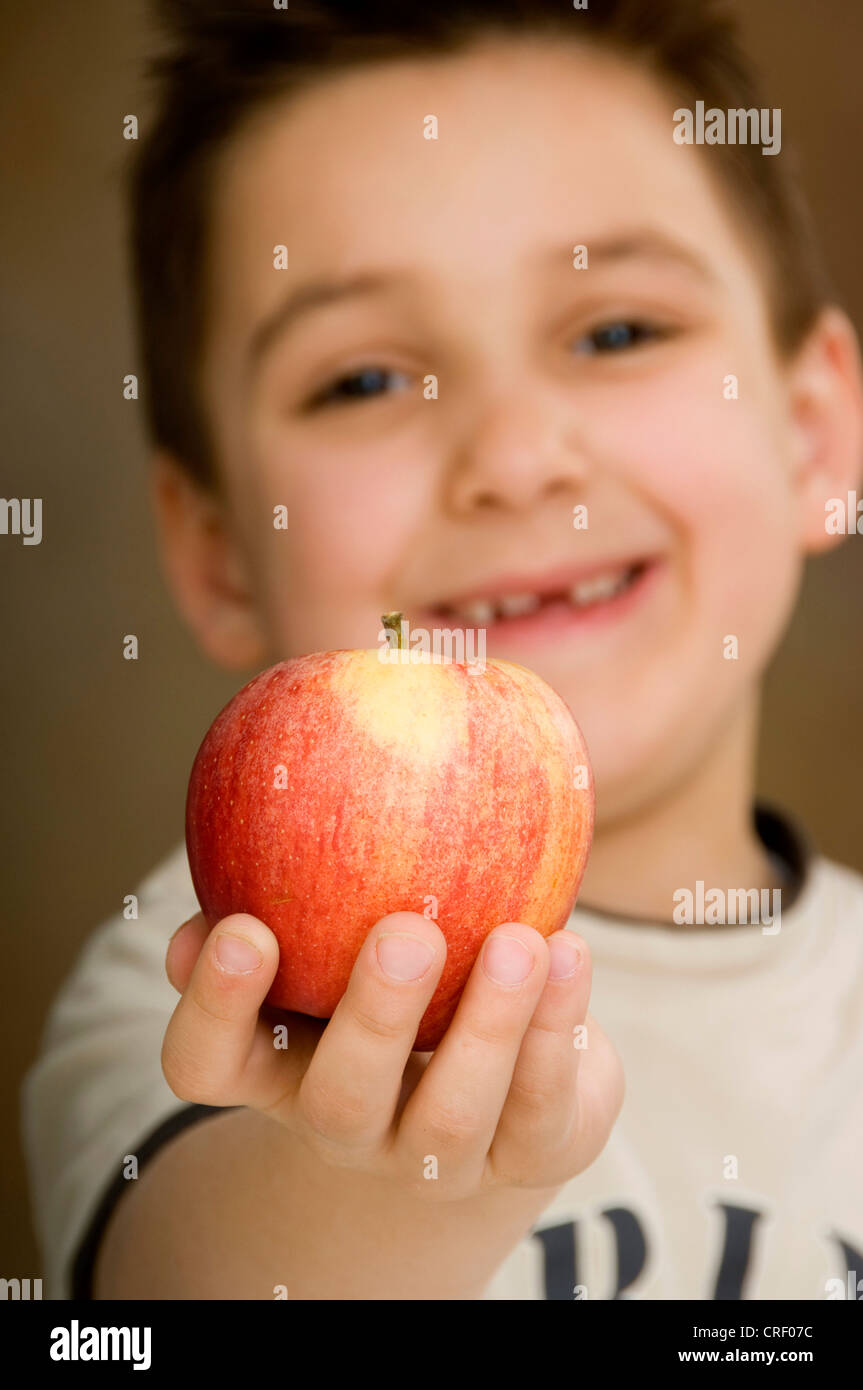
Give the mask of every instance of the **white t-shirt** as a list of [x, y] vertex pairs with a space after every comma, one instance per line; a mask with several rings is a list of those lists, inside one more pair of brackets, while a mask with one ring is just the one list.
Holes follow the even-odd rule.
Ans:
[[[797, 832], [772, 812], [757, 812], [761, 838], [788, 876], [778, 932], [760, 925], [674, 926], [623, 920], [577, 907], [570, 924], [589, 942], [593, 960], [591, 1011], [619, 1050], [626, 1076], [625, 1103], [608, 1144], [594, 1164], [564, 1187], [491, 1279], [486, 1299], [819, 1299], [863, 1296], [863, 877], [808, 853]], [[147, 878], [138, 892], [138, 920], [116, 916], [93, 933], [52, 1007], [37, 1058], [24, 1081], [24, 1137], [48, 1298], [89, 1297], [93, 1260], [111, 1209], [125, 1189], [124, 1158], [136, 1154], [140, 1166], [176, 1132], [217, 1112], [178, 1101], [163, 1078], [159, 1061], [163, 1034], [178, 997], [163, 972], [169, 936], [198, 908], [182, 846]]]

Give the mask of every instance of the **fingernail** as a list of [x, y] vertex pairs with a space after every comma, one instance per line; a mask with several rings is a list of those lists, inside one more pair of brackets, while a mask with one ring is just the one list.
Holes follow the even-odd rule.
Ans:
[[378, 937], [376, 945], [377, 959], [382, 970], [389, 978], [399, 981], [409, 981], [421, 978], [430, 966], [434, 957], [434, 951], [423, 939], [404, 933], [385, 933]]
[[220, 966], [228, 973], [239, 974], [253, 973], [262, 963], [262, 956], [258, 949], [248, 940], [223, 932], [217, 939], [215, 950], [216, 958]]
[[576, 945], [567, 941], [562, 937], [557, 937], [549, 943], [550, 960], [549, 979], [556, 980], [567, 978], [575, 974], [581, 959], [581, 953]]
[[507, 985], [520, 983], [526, 979], [533, 966], [533, 956], [519, 939], [508, 936], [495, 934], [490, 937], [483, 950], [483, 967], [487, 976], [496, 983]]

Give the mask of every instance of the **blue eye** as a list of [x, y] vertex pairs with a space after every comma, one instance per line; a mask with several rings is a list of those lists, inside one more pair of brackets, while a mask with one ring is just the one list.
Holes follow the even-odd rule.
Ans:
[[366, 367], [354, 373], [339, 378], [315, 396], [309, 404], [312, 407], [368, 400], [387, 393], [387, 383], [399, 379], [403, 382], [407, 380], [404, 374], [374, 367]]
[[576, 351], [589, 355], [594, 355], [614, 353], [635, 347], [663, 336], [660, 330], [647, 323], [636, 321], [621, 320], [602, 325], [592, 331], [579, 341]]

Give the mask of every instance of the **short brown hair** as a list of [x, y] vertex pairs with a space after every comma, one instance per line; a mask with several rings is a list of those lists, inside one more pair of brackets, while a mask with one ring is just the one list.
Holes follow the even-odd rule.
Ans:
[[[131, 247], [135, 303], [148, 424], [153, 443], [172, 452], [192, 476], [207, 487], [218, 486], [215, 450], [199, 385], [199, 367], [207, 320], [206, 256], [212, 193], [219, 155], [253, 112], [336, 71], [380, 60], [453, 54], [486, 37], [534, 35], [593, 42], [642, 66], [673, 92], [725, 109], [764, 107], [757, 79], [740, 46], [734, 21], [715, 0], [590, 0], [587, 10], [575, 10], [568, 0], [455, 0], [451, 3], [406, 5], [402, 0], [291, 0], [288, 9], [278, 9], [268, 0], [159, 0], [156, 7], [171, 46], [151, 61], [148, 72], [156, 88], [156, 119], [142, 137], [130, 173]], [[765, 268], [765, 285], [776, 347], [783, 353], [791, 353], [811, 326], [828, 292], [806, 209], [784, 147], [782, 157], [764, 157], [758, 144], [713, 146], [714, 167], [727, 195], [751, 228]]]

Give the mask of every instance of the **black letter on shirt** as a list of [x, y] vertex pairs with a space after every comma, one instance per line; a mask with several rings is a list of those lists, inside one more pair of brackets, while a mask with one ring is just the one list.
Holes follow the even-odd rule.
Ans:
[[838, 1243], [842, 1251], [845, 1262], [845, 1270], [846, 1282], [849, 1271], [854, 1275], [855, 1289], [854, 1295], [855, 1301], [863, 1301], [863, 1296], [857, 1292], [863, 1279], [863, 1255], [839, 1236], [838, 1234], [834, 1234], [834, 1238]]
[[714, 1300], [738, 1300], [742, 1298], [742, 1291], [751, 1252], [752, 1236], [755, 1223], [762, 1216], [761, 1212], [719, 1202], [719, 1209], [725, 1214], [725, 1237], [722, 1257], [715, 1285]]
[[617, 1300], [625, 1290], [633, 1284], [644, 1268], [647, 1256], [647, 1248], [643, 1230], [634, 1213], [627, 1208], [619, 1207], [605, 1210], [602, 1214], [611, 1224], [614, 1231], [617, 1251], [617, 1276], [615, 1292], [610, 1297]]
[[[543, 1251], [545, 1296], [546, 1300], [572, 1300], [575, 1287], [582, 1283], [577, 1274], [576, 1245], [577, 1223], [573, 1222], [532, 1231], [532, 1235], [540, 1241]], [[636, 1280], [646, 1264], [647, 1249], [643, 1231], [635, 1214], [625, 1207], [605, 1209], [602, 1214], [610, 1223], [614, 1232], [617, 1257], [616, 1286], [610, 1297], [613, 1301]]]
[[545, 1300], [571, 1301], [576, 1283], [575, 1223], [571, 1222], [532, 1231], [532, 1235], [540, 1241], [543, 1250], [544, 1268]]

